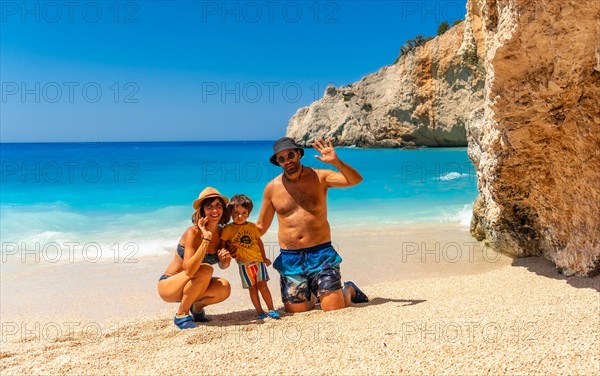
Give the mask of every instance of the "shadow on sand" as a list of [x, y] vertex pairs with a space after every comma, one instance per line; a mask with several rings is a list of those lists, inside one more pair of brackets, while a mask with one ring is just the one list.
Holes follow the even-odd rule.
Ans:
[[426, 302], [426, 300], [418, 300], [398, 299], [384, 298], [380, 297], [376, 297], [369, 301], [370, 302], [363, 304], [366, 306], [378, 305], [392, 302], [395, 303], [402, 303], [397, 305], [399, 307], [410, 306]]
[[591, 277], [579, 277], [575, 276], [567, 277], [559, 272], [551, 261], [541, 256], [535, 256], [533, 257], [529, 257], [517, 258], [512, 261], [512, 266], [517, 267], [524, 267], [529, 271], [541, 276], [559, 280], [563, 280], [568, 284], [576, 288], [590, 288], [600, 292], [600, 276]]
[[[272, 319], [267, 319], [263, 321], [257, 319], [257, 312], [253, 309], [249, 309], [245, 310], [229, 312], [227, 313], [211, 315], [209, 311], [206, 313], [211, 322], [200, 324], [206, 326], [216, 326], [239, 325], [262, 324], [268, 322], [276, 322]], [[372, 306], [390, 303], [401, 303], [396, 306], [401, 307], [410, 306], [426, 302], [426, 300], [393, 299], [387, 298], [377, 297], [372, 299], [367, 303], [358, 305], [355, 307], [368, 306]], [[282, 309], [279, 309], [278, 311], [282, 319], [286, 317], [290, 317], [295, 314], [287, 313]], [[308, 312], [321, 311], [320, 306], [316, 305], [314, 309]]]
[[[275, 321], [271, 319], [267, 319], [264, 321], [258, 320], [256, 311], [254, 309], [250, 309], [239, 311], [234, 311], [226, 313], [220, 314], [211, 314], [207, 308], [207, 318], [211, 320], [207, 323], [200, 324], [207, 326], [243, 325], [256, 324], [261, 324], [267, 321]], [[282, 310], [278, 310], [282, 318], [290, 315]]]

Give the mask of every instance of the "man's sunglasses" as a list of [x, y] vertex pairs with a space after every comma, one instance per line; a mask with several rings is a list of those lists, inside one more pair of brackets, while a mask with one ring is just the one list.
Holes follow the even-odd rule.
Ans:
[[294, 151], [290, 151], [287, 155], [287, 159], [285, 156], [281, 156], [277, 157], [277, 161], [279, 164], [283, 164], [286, 160], [286, 159], [291, 160], [295, 158], [296, 154]]

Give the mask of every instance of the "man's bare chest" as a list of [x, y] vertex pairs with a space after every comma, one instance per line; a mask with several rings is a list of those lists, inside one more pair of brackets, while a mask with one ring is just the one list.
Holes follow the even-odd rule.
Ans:
[[284, 186], [273, 199], [273, 204], [277, 213], [280, 215], [290, 215], [295, 212], [300, 210], [312, 213], [317, 212], [325, 203], [325, 193], [320, 190], [320, 187], [289, 184], [292, 186]]

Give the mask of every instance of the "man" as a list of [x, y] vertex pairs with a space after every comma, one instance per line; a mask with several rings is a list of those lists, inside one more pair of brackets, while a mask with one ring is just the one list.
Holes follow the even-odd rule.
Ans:
[[320, 154], [315, 158], [337, 168], [339, 172], [327, 169], [315, 169], [302, 165], [300, 161], [305, 152], [291, 138], [285, 137], [275, 141], [270, 162], [283, 168], [283, 173], [277, 176], [266, 185], [263, 195], [262, 205], [257, 224], [261, 234], [267, 233], [276, 212], [279, 226], [278, 236], [281, 252], [272, 266], [280, 273], [282, 299], [287, 312], [303, 312], [312, 309], [315, 303], [314, 295], [320, 299], [321, 308], [326, 311], [347, 307], [352, 303], [368, 302], [368, 297], [350, 280], [342, 287], [339, 265], [342, 259], [331, 245], [331, 234], [327, 216], [326, 194], [329, 188], [351, 187], [361, 182], [363, 178], [356, 170], [339, 159], [329, 139], [327, 143], [319, 139], [312, 145]]

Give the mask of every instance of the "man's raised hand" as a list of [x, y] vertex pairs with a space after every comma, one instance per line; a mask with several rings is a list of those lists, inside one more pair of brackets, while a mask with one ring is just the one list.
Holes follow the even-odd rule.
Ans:
[[330, 164], [334, 163], [338, 159], [337, 155], [332, 145], [330, 137], [326, 142], [322, 139], [317, 139], [312, 145], [314, 149], [321, 154], [319, 155], [314, 156], [322, 162]]

